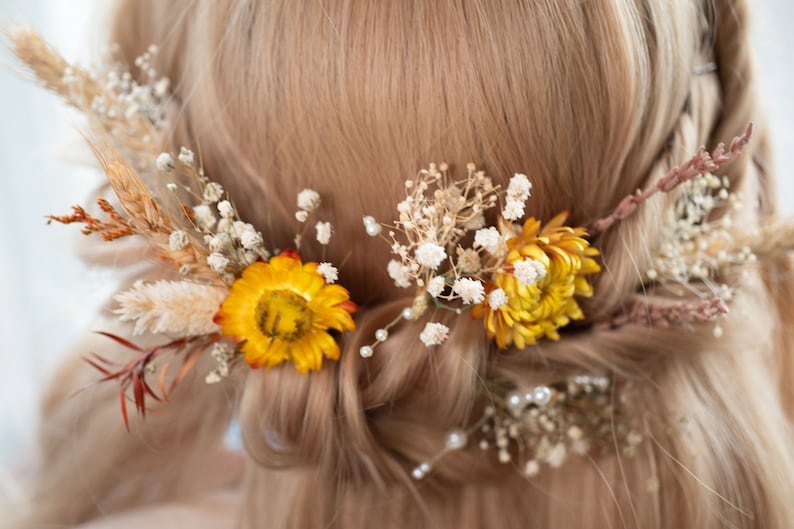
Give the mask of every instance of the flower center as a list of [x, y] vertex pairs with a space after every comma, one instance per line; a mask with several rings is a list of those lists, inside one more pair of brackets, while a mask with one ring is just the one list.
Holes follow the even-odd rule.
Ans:
[[304, 298], [288, 290], [275, 290], [267, 293], [262, 296], [256, 308], [256, 319], [257, 325], [263, 334], [272, 338], [276, 338], [287, 341], [293, 341], [302, 337], [311, 329], [313, 320], [312, 315]]

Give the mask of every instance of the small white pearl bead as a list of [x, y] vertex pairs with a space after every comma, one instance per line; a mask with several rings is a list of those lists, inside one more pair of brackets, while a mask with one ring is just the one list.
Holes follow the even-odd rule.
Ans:
[[550, 402], [552, 395], [551, 391], [548, 387], [544, 386], [538, 386], [534, 388], [533, 395], [534, 402], [540, 406], [544, 406]]
[[524, 395], [520, 392], [516, 391], [511, 391], [507, 396], [507, 405], [511, 412], [515, 413], [519, 413], [524, 407], [526, 403], [524, 399]]
[[382, 225], [378, 224], [374, 217], [370, 216], [366, 216], [362, 219], [364, 224], [366, 232], [369, 236], [376, 236], [380, 234], [382, 230]]
[[402, 317], [407, 320], [412, 320], [414, 317], [414, 312], [412, 308], [408, 307], [402, 310]]
[[374, 350], [375, 349], [371, 346], [367, 345], [361, 347], [359, 352], [361, 357], [365, 358], [369, 358], [373, 356]]
[[388, 338], [389, 334], [387, 330], [383, 328], [379, 329], [375, 332], [375, 336], [377, 340], [382, 342], [386, 340]]
[[468, 437], [465, 431], [458, 429], [448, 432], [446, 439], [446, 447], [451, 450], [455, 450], [463, 448], [467, 443]]
[[431, 466], [427, 463], [423, 463], [414, 468], [412, 472], [412, 477], [417, 480], [422, 480], [431, 470]]

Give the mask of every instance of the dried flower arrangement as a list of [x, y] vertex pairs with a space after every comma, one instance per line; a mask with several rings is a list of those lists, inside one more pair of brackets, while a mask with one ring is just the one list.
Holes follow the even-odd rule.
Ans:
[[[521, 225], [512, 222], [522, 218], [533, 185], [524, 174], [514, 174], [504, 193], [481, 171], [472, 164], [467, 165], [468, 178], [454, 181], [448, 177], [446, 164], [434, 165], [419, 172], [416, 179], [406, 181], [406, 198], [396, 206], [400, 217], [388, 231], [392, 253], [398, 258], [389, 262], [388, 272], [397, 287], [407, 288], [413, 285], [418, 290], [407, 319], [419, 319], [431, 304], [438, 309], [451, 310], [459, 314], [470, 309], [473, 317], [484, 320], [487, 337], [495, 340], [499, 349], [513, 345], [521, 349], [544, 337], [559, 339], [557, 330], [573, 319], [582, 319], [583, 315], [574, 296], [591, 296], [592, 290], [585, 277], [601, 270], [594, 259], [599, 252], [590, 246], [584, 229], [564, 226], [566, 214], [559, 215], [546, 225], [531, 217]], [[440, 345], [449, 331], [442, 323], [428, 322], [419, 338], [426, 346]], [[485, 213], [496, 205], [502, 197], [504, 202], [497, 226], [486, 226]], [[376, 343], [361, 349], [362, 356], [370, 356]], [[472, 232], [471, 244], [464, 246], [463, 239]], [[374, 221], [365, 216], [365, 226], [370, 227]]]
[[[658, 325], [714, 321], [725, 313], [734, 289], [715, 281], [723, 268], [749, 263], [756, 259], [751, 246], [738, 246], [730, 230], [731, 210], [717, 221], [710, 220], [715, 209], [731, 203], [737, 209], [742, 197], [728, 191], [728, 184], [711, 173], [739, 156], [753, 133], [749, 124], [743, 135], [734, 139], [727, 150], [720, 144], [711, 155], [704, 148], [649, 187], [624, 198], [613, 212], [593, 223], [589, 229], [565, 226], [566, 212], [558, 215], [544, 225], [530, 216], [521, 224], [533, 185], [524, 174], [514, 174], [504, 192], [472, 164], [468, 164], [466, 179], [450, 180], [447, 164], [432, 165], [405, 183], [406, 198], [397, 205], [398, 219], [391, 225], [379, 225], [371, 215], [363, 219], [368, 236], [383, 235], [396, 258], [389, 262], [388, 273], [397, 287], [415, 289], [414, 302], [397, 318], [376, 333], [375, 342], [360, 349], [361, 357], [372, 357], [376, 346], [388, 338], [388, 330], [402, 319], [417, 320], [431, 308], [462, 314], [469, 310], [472, 318], [483, 320], [486, 337], [498, 348], [522, 349], [542, 338], [560, 340], [559, 329], [584, 316], [575, 298], [594, 294], [587, 277], [600, 271], [597, 251], [588, 240], [633, 214], [640, 205], [657, 193], [678, 192], [674, 208], [667, 212], [660, 242], [645, 278], [646, 284], [678, 284], [689, 294], [696, 290], [700, 300], [656, 303], [641, 297], [629, 311], [594, 325], [600, 329], [612, 329], [632, 323]], [[584, 374], [550, 385], [524, 389], [491, 379], [484, 392], [491, 402], [473, 426], [448, 431], [444, 447], [434, 458], [415, 467], [412, 476], [422, 480], [444, 454], [466, 447], [470, 438], [479, 435], [482, 450], [495, 448], [501, 463], [521, 462], [527, 477], [539, 473], [541, 462], [557, 468], [570, 453], [584, 454], [595, 443], [619, 444], [630, 454], [643, 437], [624, 421], [616, 431], [609, 426], [617, 413], [605, 392], [614, 387], [610, 377]], [[428, 347], [442, 344], [450, 332], [447, 325], [429, 320], [418, 338]], [[496, 226], [486, 226], [486, 212], [498, 205], [503, 202]]]
[[[639, 304], [631, 311], [599, 324], [599, 328], [613, 328], [630, 323], [647, 323], [667, 325], [677, 321], [709, 321], [724, 313], [732, 289], [712, 282], [722, 267], [752, 263], [754, 256], [751, 246], [736, 248], [730, 227], [730, 214], [715, 222], [710, 221], [712, 211], [730, 202], [738, 207], [741, 197], [728, 191], [728, 183], [711, 173], [739, 156], [753, 133], [750, 124], [743, 135], [734, 139], [727, 150], [720, 144], [712, 154], [703, 149], [648, 188], [625, 197], [613, 212], [586, 228], [565, 226], [566, 213], [561, 213], [544, 225], [531, 216], [521, 224], [516, 222], [525, 217], [526, 202], [531, 196], [532, 184], [524, 174], [514, 174], [504, 192], [472, 164], [468, 164], [466, 179], [450, 180], [447, 164], [432, 165], [405, 183], [406, 197], [397, 207], [399, 218], [392, 224], [381, 225], [370, 215], [363, 219], [368, 236], [381, 236], [385, 227], [394, 258], [389, 263], [387, 272], [397, 287], [416, 289], [413, 305], [405, 309], [401, 317], [408, 320], [418, 319], [431, 307], [460, 313], [470, 310], [473, 318], [484, 321], [486, 335], [501, 349], [512, 347], [522, 349], [542, 338], [559, 340], [559, 329], [573, 320], [584, 318], [575, 297], [589, 297], [594, 292], [586, 277], [599, 272], [598, 253], [589, 240], [633, 214], [640, 205], [657, 193], [680, 191], [674, 208], [665, 216], [665, 226], [653, 268], [644, 273], [647, 282], [690, 284], [697, 280], [709, 287], [709, 295], [702, 302], [659, 305]], [[443, 323], [428, 321], [420, 338], [426, 346], [440, 345], [450, 331]], [[486, 211], [497, 206], [501, 198], [505, 200], [495, 226], [486, 226]], [[368, 358], [383, 340], [377, 337], [374, 343], [361, 348], [361, 355]], [[388, 337], [388, 328], [399, 321], [399, 317], [379, 332], [381, 337]]]
[[[221, 185], [207, 177], [195, 152], [184, 146], [177, 153], [159, 152], [172, 114], [168, 79], [159, 78], [151, 63], [155, 46], [134, 62], [148, 83], [141, 85], [110, 54], [106, 64], [92, 71], [68, 63], [31, 29], [8, 32], [16, 53], [38, 80], [88, 117], [92, 147], [116, 196], [117, 206], [102, 198], [97, 203], [105, 219], [97, 218], [78, 205], [67, 215], [49, 217], [51, 221], [82, 224], [84, 235], [100, 234], [106, 242], [134, 235], [144, 238], [157, 257], [173, 265], [180, 279], [138, 283], [115, 297], [119, 320], [133, 324], [132, 335], [147, 333], [168, 336], [166, 343], [144, 348], [121, 336], [104, 335], [135, 354], [125, 364], [93, 354], [85, 360], [102, 373], [101, 381], [117, 380], [124, 423], [128, 425], [127, 402], [131, 399], [140, 415], [146, 414], [148, 398], [161, 403], [206, 353], [216, 360], [216, 367], [204, 376], [207, 383], [220, 382], [243, 360], [255, 369], [290, 362], [301, 374], [322, 368], [324, 358], [339, 358], [338, 336], [355, 330], [355, 306], [345, 288], [337, 284], [339, 269], [331, 262], [302, 262], [299, 253], [311, 217], [322, 205], [320, 194], [308, 188], [297, 195], [295, 252], [266, 249], [263, 234], [242, 219]], [[767, 228], [766, 237], [746, 237], [730, 232], [730, 209], [742, 203], [713, 172], [739, 155], [753, 133], [750, 125], [743, 135], [709, 153], [704, 149], [652, 185], [624, 198], [613, 212], [588, 227], [567, 227], [565, 211], [545, 223], [525, 215], [533, 184], [524, 174], [515, 174], [503, 190], [473, 164], [466, 165], [466, 178], [453, 179], [448, 164], [433, 164], [405, 182], [406, 198], [397, 205], [398, 219], [383, 225], [370, 215], [362, 218], [366, 234], [386, 240], [394, 256], [385, 271], [398, 288], [414, 288], [413, 302], [384, 327], [376, 330], [373, 342], [360, 348], [360, 356], [369, 358], [399, 322], [422, 320], [428, 312], [451, 311], [483, 322], [484, 334], [499, 349], [524, 349], [542, 339], [560, 340], [560, 328], [585, 317], [576, 298], [593, 296], [589, 278], [600, 271], [594, 238], [629, 216], [656, 193], [678, 192], [675, 207], [666, 214], [662, 238], [644, 278], [647, 284], [676, 285], [688, 293], [697, 292], [699, 300], [658, 304], [642, 299], [629, 311], [594, 325], [605, 330], [633, 323], [660, 325], [712, 321], [725, 313], [733, 288], [718, 282], [720, 271], [793, 246], [790, 230]], [[496, 448], [501, 463], [520, 461], [527, 477], [539, 473], [541, 463], [559, 467], [570, 452], [582, 454], [604, 439], [616, 441], [612, 422], [617, 413], [607, 392], [616, 390], [609, 376], [584, 374], [559, 382], [522, 389], [500, 379], [486, 380], [490, 402], [473, 425], [448, 432], [444, 448], [432, 460], [419, 464], [411, 474], [421, 480], [443, 454], [463, 448], [473, 436], [483, 450]], [[417, 337], [428, 348], [443, 344], [451, 329], [431, 315]], [[329, 245], [334, 227], [320, 219], [315, 224], [314, 244]], [[630, 454], [643, 437], [624, 424], [618, 439]], [[172, 180], [161, 190], [153, 190], [144, 180], [169, 174]], [[728, 213], [713, 221], [715, 210], [727, 207]]]
[[[193, 151], [183, 146], [177, 154], [156, 150], [168, 125], [168, 80], [158, 78], [150, 63], [154, 46], [135, 62], [150, 82], [139, 86], [121, 66], [112, 62], [94, 72], [69, 64], [30, 29], [20, 29], [9, 33], [17, 54], [43, 84], [88, 116], [92, 148], [117, 198], [119, 207], [102, 198], [97, 203], [107, 219], [100, 220], [77, 205], [69, 215], [48, 217], [52, 221], [83, 224], [83, 234], [100, 234], [106, 242], [133, 235], [144, 238], [158, 258], [175, 265], [181, 280], [137, 284], [116, 296], [120, 321], [134, 323], [133, 334], [151, 333], [170, 337], [166, 343], [143, 348], [122, 337], [104, 334], [137, 354], [123, 365], [95, 354], [86, 360], [104, 375], [99, 381], [117, 380], [121, 386], [120, 401], [125, 424], [129, 427], [127, 409], [128, 389], [138, 413], [145, 416], [147, 397], [161, 403], [208, 350], [218, 366], [204, 377], [209, 384], [220, 381], [241, 358], [253, 367], [270, 367], [289, 361], [302, 373], [321, 368], [323, 357], [337, 359], [340, 351], [334, 334], [355, 329], [351, 314], [357, 309], [345, 288], [335, 284], [338, 272], [332, 263], [303, 263], [297, 251], [286, 251], [274, 256], [264, 246], [264, 237], [252, 225], [241, 220], [220, 184], [208, 179]], [[296, 220], [302, 224], [322, 204], [318, 193], [306, 189], [297, 196]], [[165, 189], [166, 197], [154, 193], [127, 159], [151, 174], [166, 173], [174, 177]], [[316, 222], [316, 241], [323, 246], [330, 243], [332, 228], [328, 222]], [[177, 371], [170, 374], [171, 357], [179, 358]]]
[[[193, 207], [178, 199], [178, 214], [171, 214], [161, 206], [164, 201], [153, 195], [132, 168], [110, 150], [110, 159], [95, 146], [95, 152], [125, 212], [120, 214], [102, 198], [99, 205], [111, 220], [102, 221], [90, 216], [78, 205], [72, 215], [49, 217], [61, 223], [83, 223], [85, 235], [99, 232], [107, 242], [132, 234], [145, 238], [158, 257], [175, 265], [182, 279], [176, 281], [138, 282], [130, 289], [117, 295], [117, 314], [122, 322], [134, 322], [133, 335], [149, 333], [178, 337], [170, 342], [144, 349], [121, 337], [108, 335], [118, 343], [139, 353], [134, 360], [121, 366], [94, 354], [88, 362], [104, 374], [103, 380], [121, 380], [123, 414], [127, 423], [125, 391], [131, 387], [137, 411], [145, 415], [147, 396], [161, 402], [208, 348], [219, 365], [205, 377], [209, 384], [228, 376], [230, 366], [242, 358], [252, 367], [270, 367], [290, 361], [301, 374], [321, 368], [323, 357], [338, 359], [340, 349], [332, 332], [352, 331], [355, 327], [351, 314], [357, 310], [346, 289], [334, 284], [338, 271], [331, 263], [303, 263], [297, 251], [285, 251], [273, 256], [265, 249], [261, 232], [239, 218], [232, 202], [224, 198], [222, 185], [209, 180], [195, 163], [193, 152], [183, 147], [178, 156], [183, 171], [191, 173], [193, 185], [181, 188], [187, 192], [200, 189]], [[161, 358], [167, 353], [183, 355], [181, 367], [168, 390], [164, 384], [169, 363]], [[307, 205], [303, 197], [317, 193], [307, 189], [299, 197], [299, 218], [320, 206], [319, 195]], [[176, 171], [173, 155], [164, 152], [155, 159], [159, 170], [170, 173]], [[330, 223], [318, 222], [316, 241], [324, 246], [330, 242]], [[158, 370], [159, 394], [149, 385], [146, 374]], [[181, 187], [171, 183], [166, 188], [175, 194]]]

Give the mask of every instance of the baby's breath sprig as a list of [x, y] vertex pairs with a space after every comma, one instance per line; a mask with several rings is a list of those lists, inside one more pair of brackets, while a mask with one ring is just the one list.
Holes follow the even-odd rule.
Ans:
[[[365, 357], [371, 356], [376, 346], [387, 338], [389, 329], [402, 319], [413, 320], [420, 319], [431, 303], [436, 309], [451, 310], [460, 313], [485, 299], [485, 281], [498, 269], [505, 254], [503, 240], [509, 235], [495, 234], [502, 243], [482, 244], [483, 235], [476, 236], [472, 246], [464, 246], [463, 241], [469, 234], [485, 227], [485, 213], [498, 204], [501, 188], [473, 164], [467, 164], [467, 178], [453, 181], [448, 174], [449, 166], [443, 163], [420, 170], [415, 178], [405, 181], [406, 198], [397, 205], [398, 218], [393, 225], [379, 225], [374, 217], [366, 216], [363, 220], [366, 233], [371, 236], [380, 236], [384, 227], [388, 229], [388, 240], [395, 258], [388, 263], [387, 272], [398, 288], [415, 287], [417, 291], [412, 306], [405, 309], [398, 318], [377, 331], [376, 342], [361, 348], [360, 354]], [[428, 346], [441, 344], [450, 330], [441, 323], [429, 322], [419, 337]], [[518, 191], [508, 196], [509, 208], [523, 210], [523, 203], [528, 198], [530, 185], [523, 175], [516, 175], [515, 180], [525, 180], [526, 193]]]
[[[321, 196], [317, 191], [307, 188], [298, 193], [297, 200], [297, 205], [298, 209], [295, 213], [295, 218], [300, 226], [294, 240], [296, 249], [300, 250], [303, 239], [310, 226], [308, 220], [312, 213], [316, 211], [322, 204]], [[315, 240], [322, 245], [322, 259], [324, 260], [326, 256], [326, 249], [331, 239], [333, 232], [333, 227], [330, 222], [324, 221], [317, 221], [314, 226], [315, 234]], [[322, 263], [323, 274], [334, 283], [338, 277], [338, 269], [329, 263]]]
[[100, 142], [110, 145], [135, 167], [140, 170], [150, 167], [149, 159], [157, 154], [158, 146], [163, 144], [164, 131], [168, 130], [171, 110], [169, 99], [169, 79], [159, 77], [151, 62], [158, 52], [157, 46], [151, 46], [134, 62], [140, 73], [136, 79], [118, 58], [117, 48], [111, 48], [105, 51], [102, 63], [89, 68], [68, 62], [37, 33], [32, 28], [22, 27], [6, 31], [15, 53], [40, 83], [57, 94], [87, 117], [92, 136]]
[[[660, 240], [644, 278], [645, 284], [677, 285], [680, 295], [696, 295], [697, 301], [683, 300], [676, 303], [639, 300], [627, 314], [617, 315], [609, 324], [611, 328], [627, 323], [640, 323], [664, 326], [674, 323], [699, 323], [716, 320], [728, 313], [728, 302], [733, 298], [735, 288], [722, 280], [725, 270], [755, 262], [756, 256], [749, 246], [737, 244], [737, 217], [743, 207], [744, 199], [741, 193], [730, 191], [728, 178], [718, 178], [709, 172], [695, 177], [679, 185], [681, 192], [672, 208], [665, 212]], [[713, 331], [716, 336], [722, 336], [722, 329], [718, 324]], [[716, 211], [721, 211], [722, 215], [715, 218]]]
[[[743, 206], [744, 199], [741, 193], [730, 191], [728, 178], [718, 178], [709, 172], [695, 177], [680, 185], [680, 193], [673, 206], [664, 213], [660, 243], [649, 268], [645, 273], [646, 279], [662, 284], [675, 283], [683, 285], [689, 284], [694, 280], [704, 280], [713, 279], [721, 269], [754, 261], [752, 250], [747, 246], [736, 248], [735, 240], [736, 218]], [[721, 210], [725, 212], [718, 218], [713, 218], [715, 213]]]
[[225, 190], [221, 184], [208, 178], [201, 165], [197, 164], [195, 155], [192, 150], [183, 146], [175, 157], [172, 153], [165, 152], [158, 155], [155, 164], [161, 172], [169, 173], [179, 180], [185, 180], [190, 183], [182, 188], [190, 194], [195, 204], [185, 204], [176, 193], [181, 187], [175, 182], [170, 183], [165, 187], [172, 192], [178, 203], [181, 210], [187, 214], [182, 216], [186, 222], [171, 233], [170, 240], [172, 247], [180, 247], [190, 240], [197, 239], [203, 242], [207, 250], [206, 262], [208, 267], [228, 284], [234, 280], [248, 265], [260, 259], [267, 260], [272, 253], [265, 247], [263, 235], [250, 224], [241, 220], [235, 206], [226, 196]]
[[[482, 283], [482, 279], [495, 270], [499, 263], [481, 259], [482, 247], [463, 248], [460, 243], [466, 235], [485, 226], [485, 212], [498, 204], [499, 187], [472, 163], [467, 166], [467, 178], [456, 181], [449, 180], [447, 164], [433, 164], [420, 171], [415, 179], [405, 181], [406, 198], [397, 205], [399, 217], [389, 231], [392, 253], [398, 258], [389, 262], [388, 273], [398, 287], [407, 288], [413, 284], [436, 300], [470, 302], [479, 297], [474, 282]], [[460, 283], [463, 278], [471, 279], [472, 283]]]

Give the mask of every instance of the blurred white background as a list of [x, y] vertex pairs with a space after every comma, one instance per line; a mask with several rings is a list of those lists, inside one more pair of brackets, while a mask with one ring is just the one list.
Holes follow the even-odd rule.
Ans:
[[[108, 270], [87, 269], [76, 259], [74, 248], [78, 235], [74, 227], [46, 226], [44, 216], [49, 213], [66, 213], [71, 204], [84, 203], [88, 192], [95, 187], [99, 177], [97, 172], [82, 162], [88, 160], [77, 134], [79, 120], [51, 95], [20, 78], [3, 39], [0, 61], [0, 177], [6, 198], [0, 210], [0, 277], [5, 278], [0, 289], [0, 355], [3, 367], [0, 371], [0, 498], [14, 494], [16, 486], [11, 474], [25, 471], [34, 453], [33, 432], [36, 424], [39, 396], [61, 353], [87, 329], [100, 304], [112, 293], [114, 277]], [[40, 30], [68, 57], [90, 61], [92, 48], [101, 41], [102, 16], [97, 10], [97, 0], [0, 0], [0, 28], [29, 24]]]
[[[19, 79], [8, 52], [0, 49], [0, 177], [6, 198], [0, 210], [0, 277], [5, 278], [0, 290], [0, 467], [0, 497], [14, 493], [15, 485], [10, 473], [22, 470], [33, 453], [33, 439], [39, 395], [60, 354], [87, 329], [100, 304], [114, 292], [116, 276], [108, 270], [87, 268], [75, 258], [74, 246], [79, 238], [77, 227], [46, 226], [43, 218], [47, 213], [66, 214], [71, 204], [82, 203], [99, 180], [98, 172], [81, 164], [87, 160], [76, 131], [80, 121], [49, 94]], [[781, 163], [785, 154], [794, 150], [794, 36], [791, 25], [794, 18], [794, 3], [789, 0], [754, 0], [756, 52], [765, 103], [774, 133], [781, 204], [787, 213], [794, 214], [794, 183], [791, 166]], [[89, 62], [101, 42], [104, 13], [113, 2], [92, 0], [0, 0], [0, 26], [31, 24], [43, 33], [68, 58]], [[96, 12], [99, 3], [103, 12]]]

